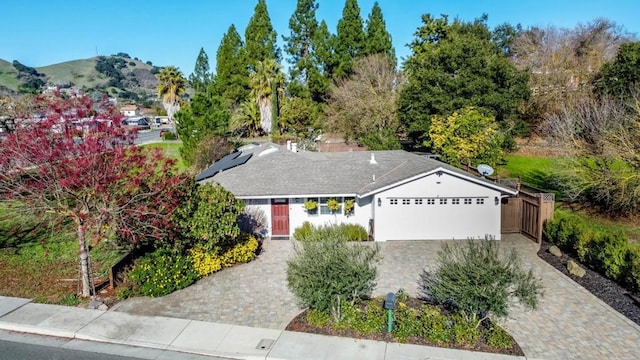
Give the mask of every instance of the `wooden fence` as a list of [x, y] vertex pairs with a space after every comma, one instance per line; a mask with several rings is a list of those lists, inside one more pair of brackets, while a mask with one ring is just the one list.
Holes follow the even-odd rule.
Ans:
[[516, 197], [503, 199], [503, 203], [501, 207], [501, 233], [522, 233], [533, 239], [539, 243], [542, 241], [542, 234], [545, 222], [553, 219], [555, 196], [550, 193], [531, 193], [521, 190]]

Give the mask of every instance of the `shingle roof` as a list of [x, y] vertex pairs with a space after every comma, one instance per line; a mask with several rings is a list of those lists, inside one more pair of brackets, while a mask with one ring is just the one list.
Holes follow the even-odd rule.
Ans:
[[[236, 196], [242, 197], [259, 196], [332, 195], [366, 194], [418, 175], [433, 171], [439, 168], [460, 174], [466, 177], [476, 178], [475, 176], [435, 160], [400, 150], [355, 152], [303, 152], [295, 153], [275, 144], [265, 144], [247, 151], [254, 154], [246, 164], [222, 172], [202, 181], [219, 183]], [[502, 188], [491, 182], [477, 177], [477, 181], [483, 181], [492, 186]], [[376, 163], [371, 163], [372, 153]], [[505, 189], [508, 193], [513, 190]]]

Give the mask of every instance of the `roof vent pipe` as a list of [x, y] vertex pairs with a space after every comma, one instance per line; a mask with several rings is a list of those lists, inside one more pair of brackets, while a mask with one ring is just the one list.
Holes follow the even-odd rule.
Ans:
[[374, 183], [376, 181], [376, 177], [375, 174], [372, 174], [372, 179]]
[[371, 153], [371, 157], [369, 163], [372, 164], [378, 164], [376, 160], [375, 161], [375, 157], [374, 153]]

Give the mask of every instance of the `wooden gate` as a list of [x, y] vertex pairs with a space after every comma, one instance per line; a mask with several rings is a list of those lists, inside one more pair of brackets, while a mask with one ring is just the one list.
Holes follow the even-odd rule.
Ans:
[[289, 208], [288, 199], [272, 199], [271, 207], [272, 229], [272, 236], [289, 236]]
[[538, 242], [542, 241], [542, 233], [545, 221], [553, 219], [554, 201], [555, 199], [554, 194], [546, 193], [528, 193], [521, 190], [515, 198], [504, 198], [501, 209], [501, 233], [522, 233], [530, 237]]

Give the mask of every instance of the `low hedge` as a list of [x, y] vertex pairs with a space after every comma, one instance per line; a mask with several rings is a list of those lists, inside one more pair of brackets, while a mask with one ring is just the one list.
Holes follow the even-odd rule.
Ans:
[[640, 291], [640, 244], [634, 244], [630, 243], [627, 236], [621, 231], [616, 231], [606, 227], [592, 224], [577, 215], [562, 211], [556, 210], [553, 221], [546, 223], [543, 233], [543, 239], [552, 243], [564, 251], [573, 255], [583, 264], [629, 289], [636, 292]]
[[368, 241], [368, 234], [365, 228], [360, 225], [354, 224], [345, 224], [347, 223], [315, 226], [308, 222], [304, 222], [301, 226], [295, 229], [293, 235], [296, 240], [305, 241], [314, 241], [326, 238], [336, 238], [348, 241]]

